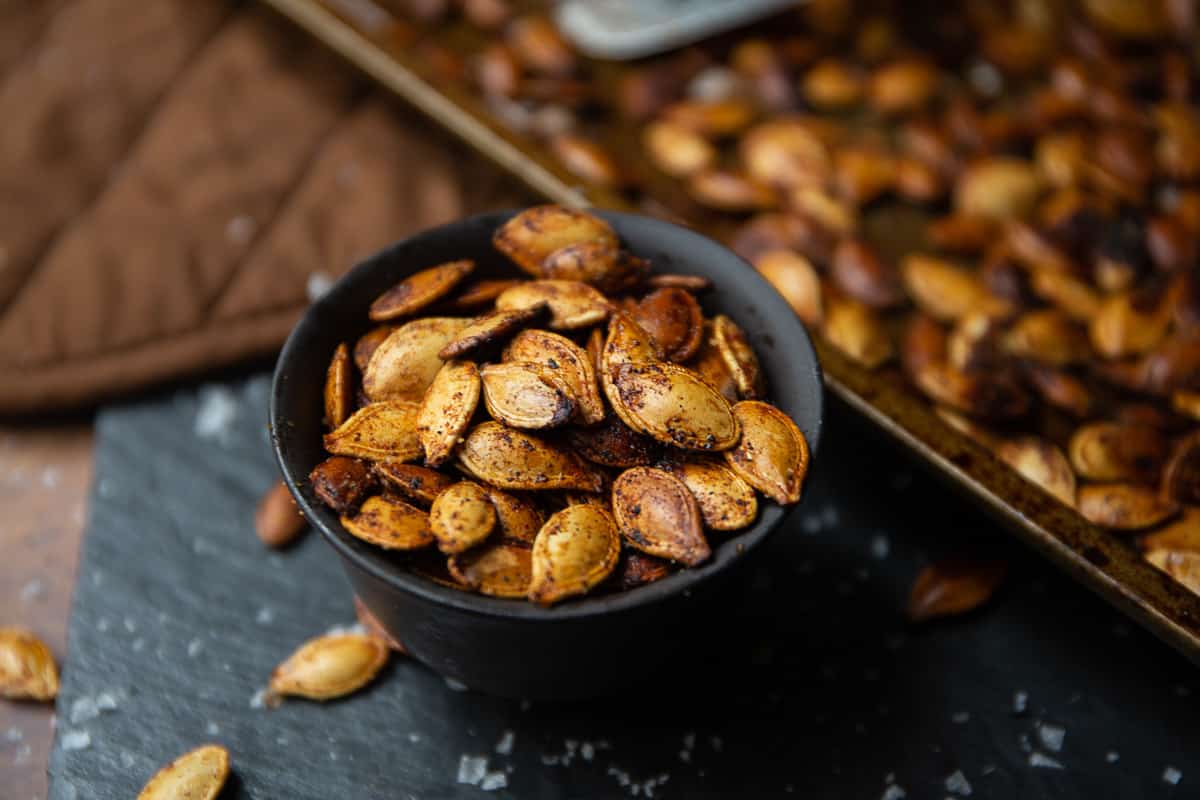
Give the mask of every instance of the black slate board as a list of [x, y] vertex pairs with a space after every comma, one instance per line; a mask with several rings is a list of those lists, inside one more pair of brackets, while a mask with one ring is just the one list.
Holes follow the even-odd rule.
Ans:
[[[621, 698], [564, 706], [530, 705], [456, 690], [418, 664], [397, 658], [372, 689], [328, 706], [291, 701], [273, 712], [251, 705], [273, 666], [307, 637], [354, 620], [347, 584], [333, 555], [315, 534], [282, 555], [264, 552], [250, 529], [256, 499], [275, 477], [264, 425], [268, 378], [205, 386], [106, 411], [99, 415], [95, 488], [75, 597], [51, 770], [51, 798], [132, 798], [157, 767], [200, 743], [214, 740], [230, 747], [236, 777], [222, 798], [612, 798], [636, 796], [687, 798], [751, 797], [898, 798], [901, 786], [911, 798], [959, 797], [946, 779], [960, 769], [976, 798], [1200, 797], [1200, 680], [1187, 662], [1015, 545], [930, 478], [910, 473], [903, 458], [835, 406], [806, 502], [708, 636], [645, 688]], [[923, 562], [966, 538], [1007, 553], [1015, 563], [1008, 583], [993, 603], [967, 618], [918, 628], [907, 626], [900, 612], [911, 577]], [[488, 756], [490, 771], [503, 773], [508, 786], [490, 794], [455, 780], [462, 754]], [[1047, 747], [1038, 733], [1066, 729], [1060, 752]], [[1063, 769], [1030, 766], [1031, 751], [1062, 763]], [[515, 736], [511, 755], [492, 751], [508, 730]], [[1028, 693], [1028, 711], [1014, 712], [1016, 692]], [[1169, 766], [1183, 774], [1177, 785], [1163, 779]]]

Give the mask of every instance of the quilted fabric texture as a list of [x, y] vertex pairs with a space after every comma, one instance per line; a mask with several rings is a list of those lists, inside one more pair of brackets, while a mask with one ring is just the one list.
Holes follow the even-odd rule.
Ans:
[[75, 408], [197, 372], [269, 353], [280, 344], [304, 307], [311, 275], [334, 278], [367, 254], [409, 233], [483, 209], [528, 202], [522, 190], [410, 110], [386, 98], [328, 52], [264, 8], [221, 0], [0, 0], [0, 234], [0, 374], [0, 414], [9, 415]]

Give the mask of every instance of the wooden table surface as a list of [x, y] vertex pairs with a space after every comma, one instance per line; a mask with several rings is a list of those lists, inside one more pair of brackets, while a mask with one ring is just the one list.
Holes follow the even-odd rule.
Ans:
[[[92, 470], [93, 427], [86, 421], [40, 426], [0, 427], [0, 544], [0, 626], [19, 625], [31, 629], [48, 643], [61, 665], [64, 658], [72, 588], [86, 515], [86, 504]], [[47, 797], [46, 767], [53, 735], [54, 705], [0, 701], [0, 795], [7, 800]]]

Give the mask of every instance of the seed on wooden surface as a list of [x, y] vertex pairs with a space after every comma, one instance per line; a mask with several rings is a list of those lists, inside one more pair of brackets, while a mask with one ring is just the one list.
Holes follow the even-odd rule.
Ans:
[[269, 691], [276, 696], [296, 696], [319, 701], [335, 699], [359, 690], [372, 680], [387, 661], [388, 649], [385, 643], [373, 636], [355, 633], [324, 635], [307, 641], [273, 671], [268, 684]]
[[439, 549], [446, 554], [461, 553], [485, 541], [496, 525], [495, 509], [485, 489], [475, 483], [464, 481], [452, 486], [437, 496], [433, 502], [429, 513], [430, 527]]
[[916, 623], [935, 618], [963, 614], [978, 608], [989, 600], [1002, 583], [1007, 573], [1007, 564], [1001, 561], [959, 557], [940, 560], [925, 567], [918, 575], [911, 590], [907, 610], [908, 618]]
[[613, 514], [622, 535], [629, 544], [646, 553], [692, 566], [700, 564], [711, 556], [711, 551], [702, 529], [700, 511], [695, 498], [684, 483], [670, 472], [651, 467], [634, 467], [621, 473], [614, 482], [612, 492]]
[[417, 429], [419, 403], [403, 400], [389, 400], [369, 404], [358, 411], [340, 427], [324, 436], [324, 448], [331, 454], [362, 458], [374, 461], [410, 461], [420, 457], [422, 451]]
[[350, 513], [357, 508], [366, 497], [376, 486], [376, 481], [367, 464], [360, 460], [343, 456], [333, 456], [319, 463], [310, 473], [309, 480], [315, 495], [325, 504], [340, 514]]
[[508, 428], [496, 422], [484, 422], [472, 429], [458, 449], [458, 459], [467, 472], [484, 482], [503, 489], [530, 490], [544, 490], [561, 489], [587, 491], [600, 491], [600, 477], [570, 450], [518, 430]]
[[351, 359], [348, 347], [344, 342], [337, 347], [327, 370], [324, 395], [325, 424], [332, 429], [342, 425], [352, 412], [354, 403], [354, 385]]
[[281, 481], [277, 481], [261, 498], [255, 513], [255, 530], [258, 537], [265, 545], [274, 548], [282, 548], [289, 544], [304, 530], [306, 523], [305, 519], [296, 506], [286, 485]]
[[419, 402], [444, 362], [438, 352], [467, 325], [469, 320], [460, 318], [430, 317], [408, 322], [391, 333], [373, 352], [363, 376], [363, 390], [371, 400], [399, 399]]
[[550, 517], [540, 530], [533, 545], [531, 576], [528, 592], [529, 600], [544, 605], [549, 605], [572, 596], [583, 594], [603, 581], [615, 568], [620, 551], [620, 539], [614, 519], [609, 512], [594, 504], [580, 504], [569, 506]]
[[229, 773], [229, 754], [225, 747], [210, 744], [202, 746], [182, 755], [155, 774], [138, 795], [138, 800], [214, 800], [220, 792], [226, 781]]
[[724, 453], [726, 461], [735, 473], [756, 489], [783, 506], [799, 502], [809, 460], [809, 449], [803, 434], [786, 414], [775, 407], [761, 401], [745, 400], [733, 405], [733, 412], [741, 430], [741, 436], [736, 446]]
[[49, 648], [30, 631], [14, 627], [0, 628], [0, 696], [9, 699], [47, 701], [55, 698], [59, 688], [59, 678], [57, 666]]
[[469, 259], [450, 262], [418, 272], [401, 281], [378, 297], [370, 306], [369, 317], [374, 321], [386, 321], [413, 314], [446, 296], [474, 270], [475, 262]]

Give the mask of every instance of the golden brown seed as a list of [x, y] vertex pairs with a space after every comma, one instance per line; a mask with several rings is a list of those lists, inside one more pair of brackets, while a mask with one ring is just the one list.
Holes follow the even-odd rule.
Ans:
[[911, 157], [900, 157], [895, 160], [893, 184], [895, 192], [903, 199], [916, 203], [932, 203], [941, 199], [947, 191], [946, 183], [936, 169], [921, 160]]
[[831, 57], [820, 61], [809, 69], [802, 80], [802, 89], [805, 97], [811, 105], [823, 109], [841, 109], [857, 104], [862, 98], [865, 88], [865, 77], [861, 71], [846, 62]]
[[754, 262], [754, 266], [773, 286], [788, 303], [804, 324], [810, 328], [820, 327], [824, 315], [820, 281], [815, 269], [808, 259], [790, 250], [778, 249], [765, 252]]
[[1144, 550], [1164, 549], [1174, 551], [1183, 551], [1200, 552], [1200, 508], [1185, 508], [1179, 518], [1143, 538], [1142, 545]]
[[1151, 549], [1146, 554], [1146, 560], [1195, 593], [1200, 594], [1200, 553], [1189, 551], [1175, 551], [1167, 549]]
[[1100, 295], [1087, 284], [1070, 275], [1049, 270], [1038, 270], [1033, 273], [1030, 285], [1034, 293], [1044, 300], [1056, 306], [1076, 320], [1089, 321], [1099, 313], [1102, 301]]
[[[737, 386], [714, 341], [711, 322], [706, 321], [699, 351], [689, 365], [701, 377], [731, 403], [738, 400]], [[604, 385], [606, 392], [611, 389], [611, 382], [605, 380]]]
[[995, 239], [997, 226], [995, 222], [989, 218], [968, 216], [960, 214], [952, 214], [931, 221], [926, 230], [926, 235], [930, 243], [940, 250], [953, 254], [971, 255], [981, 253]]
[[807, 215], [799, 214], [770, 213], [758, 215], [734, 231], [730, 238], [730, 246], [739, 256], [754, 264], [765, 252], [782, 249], [791, 250], [818, 263], [822, 263], [831, 255], [835, 239], [834, 235], [815, 219]]
[[722, 313], [713, 318], [712, 333], [713, 340], [737, 386], [739, 394], [742, 398], [753, 399], [762, 395], [765, 390], [765, 379], [757, 357], [744, 332], [732, 319]]
[[464, 585], [485, 595], [507, 598], [523, 598], [528, 594], [532, 573], [532, 550], [528, 544], [505, 542], [499, 542], [492, 544], [486, 544], [465, 553], [456, 554], [449, 559], [448, 566], [450, 573]]
[[535, 503], [521, 495], [501, 491], [492, 487], [486, 487], [485, 490], [495, 510], [499, 532], [504, 538], [532, 543], [544, 521], [543, 515]]
[[1162, 2], [1143, 2], [1143, 0], [1083, 0], [1082, 6], [1093, 22], [1106, 31], [1117, 36], [1133, 39], [1147, 39], [1158, 35], [1164, 30], [1166, 21]]
[[1195, 264], [1200, 256], [1200, 237], [1181, 220], [1175, 216], [1156, 216], [1148, 221], [1146, 227], [1146, 245], [1151, 257], [1159, 269], [1169, 272], [1184, 270], [1190, 265]]
[[384, 341], [397, 329], [393, 325], [380, 325], [363, 335], [356, 341], [353, 351], [353, 362], [360, 373], [365, 373], [371, 357], [380, 344]]
[[1120, 531], [1134, 531], [1152, 527], [1166, 521], [1177, 513], [1178, 506], [1160, 497], [1155, 490], [1129, 484], [1094, 484], [1081, 487], [1078, 492], [1077, 506], [1081, 514], [1090, 521], [1102, 527]]
[[605, 320], [611, 309], [609, 301], [596, 289], [582, 282], [563, 280], [538, 280], [524, 283], [506, 291], [496, 299], [496, 308], [502, 310], [517, 310], [534, 308], [544, 304], [548, 305], [551, 315], [549, 326], [556, 329], [573, 329], [589, 327]]
[[138, 795], [138, 800], [214, 800], [220, 792], [226, 781], [229, 771], [229, 754], [225, 747], [209, 744], [195, 749], [179, 757], [156, 773]]
[[712, 166], [716, 159], [717, 151], [705, 137], [682, 125], [667, 121], [659, 121], [648, 124], [643, 133], [643, 144], [651, 160], [657, 168], [674, 177], [683, 178]]
[[1077, 417], [1087, 417], [1092, 405], [1091, 393], [1082, 381], [1069, 373], [1034, 364], [1026, 364], [1025, 373], [1030, 383], [1044, 401], [1053, 406], [1067, 411]]
[[964, 215], [996, 219], [1024, 218], [1033, 211], [1041, 189], [1041, 183], [1036, 170], [1026, 161], [1010, 157], [994, 157], [975, 162], [967, 167], [959, 177], [955, 189], [955, 210]]
[[349, 456], [375, 461], [389, 461], [402, 462], [414, 460], [422, 455], [422, 449], [417, 430], [419, 407], [418, 403], [403, 400], [390, 400], [369, 404], [358, 411], [340, 427], [324, 436], [324, 448], [331, 454]]
[[488, 30], [498, 28], [511, 18], [512, 10], [508, 0], [461, 0], [461, 4], [463, 16], [474, 26]]
[[463, 481], [452, 486], [437, 496], [432, 504], [429, 516], [431, 529], [439, 549], [446, 554], [461, 553], [483, 542], [490, 535], [496, 524], [496, 515], [494, 507], [485, 489], [470, 481]]
[[936, 91], [939, 77], [935, 68], [923, 60], [910, 59], [893, 62], [878, 69], [871, 77], [868, 89], [870, 103], [880, 114], [904, 114], [920, 110], [931, 101]]
[[625, 549], [615, 571], [616, 584], [620, 590], [627, 590], [659, 580], [669, 575], [672, 571], [671, 562], [633, 550]]
[[578, 281], [592, 285], [606, 292], [617, 292], [625, 290], [638, 283], [649, 270], [648, 262], [623, 251], [613, 254], [607, 241], [594, 240], [565, 246], [546, 257], [542, 264], [542, 276], [548, 279]]
[[1170, 310], [1166, 303], [1147, 309], [1139, 308], [1134, 298], [1128, 293], [1110, 295], [1102, 301], [1090, 322], [1089, 332], [1092, 345], [1102, 357], [1113, 359], [1149, 352], [1159, 345], [1166, 335], [1171, 321]]
[[832, 259], [832, 277], [837, 286], [848, 295], [874, 308], [888, 308], [904, 302], [903, 288], [894, 266], [886, 262], [869, 244], [857, 239], [843, 239], [837, 246]]
[[640, 364], [620, 364], [613, 367], [606, 376], [606, 390], [610, 384], [609, 400], [616, 412], [627, 425], [663, 443], [686, 449], [701, 450], [726, 450], [737, 442], [739, 431], [738, 425], [725, 398], [693, 371], [675, 364], [657, 362]]
[[387, 661], [388, 651], [386, 643], [367, 634], [349, 633], [322, 636], [307, 641], [273, 671], [268, 686], [275, 696], [297, 696], [319, 701], [329, 700], [344, 696], [360, 689], [372, 680]]
[[464, 288], [450, 304], [456, 309], [465, 310], [473, 309], [493, 303], [496, 298], [506, 290], [523, 282], [518, 279], [482, 280], [471, 284]]
[[346, 531], [357, 538], [385, 549], [414, 550], [426, 547], [434, 542], [429, 517], [427, 513], [398, 499], [385, 496], [377, 496], [366, 499], [356, 515], [342, 515], [341, 522]]
[[917, 305], [936, 319], [944, 321], [954, 321], [970, 312], [977, 312], [997, 317], [1006, 315], [1011, 310], [1005, 301], [988, 293], [977, 276], [947, 261], [914, 253], [904, 259], [901, 269], [902, 276], [909, 294]]
[[443, 359], [438, 355], [440, 350], [468, 324], [468, 320], [459, 318], [431, 317], [409, 322], [397, 329], [377, 347], [371, 357], [363, 376], [363, 390], [371, 400], [399, 399], [419, 402], [441, 367]]
[[1076, 494], [1076, 478], [1066, 457], [1058, 447], [1051, 443], [1036, 437], [1020, 437], [1001, 442], [995, 451], [998, 457], [1027, 479], [1055, 497], [1066, 506], [1074, 507]]
[[455, 337], [444, 345], [438, 353], [438, 357], [444, 359], [462, 358], [467, 355], [476, 356], [484, 349], [493, 346], [534, 322], [544, 315], [548, 307], [547, 303], [541, 302], [523, 308], [508, 310], [497, 309], [486, 313], [474, 319], [460, 330]]
[[657, 350], [668, 360], [681, 363], [692, 357], [698, 349], [703, 333], [703, 312], [691, 292], [678, 288], [662, 288], [654, 291], [642, 298], [632, 312], [634, 319], [654, 340]]
[[426, 464], [432, 467], [440, 466], [448, 460], [474, 414], [479, 400], [481, 381], [479, 371], [474, 362], [452, 360], [444, 363], [426, 392], [419, 409], [416, 421], [418, 439], [424, 452]]
[[30, 631], [14, 627], [0, 628], [0, 696], [9, 699], [46, 701], [56, 698], [59, 686], [58, 670], [49, 648]]
[[711, 551], [702, 531], [700, 510], [693, 495], [678, 477], [661, 469], [646, 467], [635, 467], [625, 471], [614, 481], [612, 493], [613, 512], [619, 529], [627, 542], [643, 552], [692, 566], [700, 564], [711, 556]]
[[977, 423], [956, 411], [942, 405], [936, 405], [934, 409], [935, 414], [950, 428], [983, 446], [991, 450], [997, 449], [1001, 440], [989, 429]]
[[788, 195], [788, 204], [795, 213], [809, 217], [831, 234], [839, 236], [851, 236], [858, 228], [858, 214], [856, 209], [849, 203], [836, 198], [821, 188], [813, 186], [800, 186], [791, 190]]
[[1035, 149], [1035, 161], [1039, 176], [1047, 184], [1054, 187], [1065, 188], [1078, 185], [1083, 179], [1087, 154], [1087, 143], [1082, 133], [1077, 130], [1047, 134], [1038, 139]]
[[624, 183], [622, 171], [610, 153], [598, 144], [578, 135], [570, 133], [562, 133], [551, 138], [548, 146], [566, 170], [580, 178], [600, 186], [614, 187]]
[[556, 205], [544, 205], [526, 209], [510, 219], [496, 231], [493, 237], [493, 245], [507, 256], [523, 270], [534, 277], [541, 277], [542, 263], [548, 256], [566, 246], [586, 242], [596, 241], [607, 245], [615, 257], [619, 249], [619, 244], [615, 233], [609, 224], [601, 218], [583, 211]]
[[692, 174], [686, 183], [689, 195], [698, 203], [717, 210], [738, 213], [772, 209], [778, 205], [778, 198], [770, 186], [742, 173], [719, 169], [707, 169]]
[[882, 319], [863, 303], [831, 293], [826, 299], [824, 321], [822, 332], [825, 338], [842, 353], [857, 363], [869, 369], [876, 369], [891, 358], [894, 352], [891, 338]]
[[1064, 313], [1056, 309], [1043, 309], [1026, 313], [1018, 318], [1004, 336], [1003, 345], [1005, 351], [1014, 356], [1054, 366], [1065, 366], [1087, 360], [1092, 354], [1086, 333]]
[[627, 363], [646, 363], [660, 360], [662, 356], [650, 334], [629, 314], [623, 311], [614, 312], [609, 322], [608, 332], [601, 355], [601, 372], [606, 373], [618, 364]]
[[381, 462], [373, 465], [373, 471], [385, 484], [387, 488], [414, 502], [429, 506], [440, 493], [453, 484], [455, 480], [435, 470], [419, 465]]
[[986, 315], [975, 312], [966, 315], [959, 319], [947, 338], [947, 362], [956, 369], [971, 371], [985, 370], [996, 367], [999, 361], [999, 324]]
[[544, 16], [530, 14], [513, 20], [506, 29], [506, 40], [526, 68], [534, 72], [552, 75], [563, 75], [572, 71], [576, 61], [575, 55], [552, 21]]
[[712, 281], [700, 275], [665, 273], [658, 274], [648, 275], [645, 279], [645, 284], [652, 289], [676, 288], [685, 290], [694, 294], [712, 290]]
[[781, 505], [793, 504], [799, 501], [809, 462], [809, 452], [806, 440], [793, 421], [784, 413], [775, 407], [759, 401], [745, 400], [734, 405], [733, 412], [741, 429], [741, 437], [736, 446], [725, 452], [725, 459], [733, 471], [753, 487]]
[[1173, 502], [1196, 506], [1200, 506], [1200, 429], [1176, 441], [1173, 447], [1163, 470], [1162, 489], [1163, 496]]
[[499, 364], [488, 364], [481, 371], [484, 401], [489, 413], [495, 419], [511, 427], [529, 429], [546, 429], [564, 424], [574, 413], [575, 403], [568, 384], [552, 369], [533, 362], [507, 361]]
[[568, 433], [569, 442], [575, 451], [588, 461], [610, 467], [624, 468], [653, 464], [658, 458], [661, 449], [654, 440], [632, 430], [615, 415], [609, 415], [601, 423], [584, 428], [572, 428]]
[[1002, 561], [961, 558], [952, 558], [933, 563], [921, 570], [911, 590], [907, 612], [909, 619], [918, 622], [940, 617], [957, 615], [971, 611], [987, 602], [1002, 583], [1007, 572], [1007, 565]]
[[1095, 481], [1132, 481], [1149, 482], [1156, 479], [1167, 453], [1166, 443], [1161, 434], [1153, 428], [1144, 425], [1097, 422], [1079, 427], [1071, 438], [1068, 449], [1072, 466], [1081, 477]]
[[266, 545], [273, 548], [282, 548], [295, 539], [303, 530], [306, 521], [297, 508], [287, 487], [282, 481], [277, 481], [261, 498], [255, 514], [255, 529], [259, 539]]
[[376, 482], [372, 473], [365, 463], [357, 459], [340, 456], [332, 456], [316, 466], [309, 475], [309, 480], [315, 494], [325, 504], [340, 514], [350, 513], [357, 508], [370, 492], [375, 488]]
[[852, 204], [862, 206], [870, 203], [893, 188], [896, 174], [895, 162], [889, 154], [874, 145], [839, 148], [834, 158], [834, 185], [840, 197]]
[[504, 352], [504, 361], [527, 362], [536, 363], [547, 369], [566, 384], [570, 398], [575, 402], [579, 420], [584, 424], [594, 424], [603, 419], [606, 413], [597, 383], [594, 363], [585, 351], [566, 337], [551, 332], [530, 329], [521, 332], [509, 343]]
[[595, 492], [601, 489], [600, 477], [572, 452], [559, 446], [520, 431], [508, 428], [496, 422], [485, 422], [474, 428], [459, 447], [458, 458], [463, 467], [473, 476], [484, 482], [503, 489], [534, 490], [568, 489]]
[[672, 461], [665, 467], [682, 480], [696, 500], [705, 526], [713, 530], [737, 530], [752, 524], [757, 515], [758, 505], [755, 490], [723, 462], [712, 459], [692, 459], [685, 461]]
[[528, 593], [529, 600], [544, 605], [550, 605], [572, 596], [583, 594], [604, 580], [616, 566], [620, 550], [620, 539], [615, 522], [609, 512], [594, 504], [570, 505], [549, 518], [538, 533], [532, 549], [532, 572]]
[[832, 164], [826, 145], [813, 129], [800, 120], [780, 119], [760, 124], [748, 132], [739, 143], [739, 153], [748, 176], [762, 184], [783, 187], [822, 186], [832, 173]]
[[719, 100], [683, 100], [672, 104], [663, 110], [662, 119], [709, 137], [722, 137], [735, 135], [744, 129], [753, 121], [755, 114], [755, 107], [749, 102], [738, 97]]
[[1196, 114], [1194, 106], [1185, 104], [1156, 106], [1154, 115], [1161, 131], [1155, 149], [1155, 155], [1160, 171], [1177, 181], [1194, 181], [1200, 178], [1200, 115]]
[[334, 429], [344, 423], [352, 411], [354, 390], [351, 360], [349, 350], [345, 343], [340, 343], [336, 349], [327, 371], [324, 396], [325, 424]]
[[1193, 392], [1180, 390], [1173, 392], [1171, 401], [1173, 409], [1194, 419], [1200, 420], [1200, 392]]
[[1004, 419], [1019, 416], [1028, 409], [1029, 398], [1020, 385], [1003, 373], [979, 372], [968, 373], [952, 366], [946, 362], [931, 362], [922, 366], [913, 376], [916, 386], [933, 400], [969, 414], [989, 419]]
[[428, 306], [447, 295], [468, 275], [474, 270], [475, 264], [471, 259], [451, 262], [415, 273], [379, 296], [370, 307], [369, 318], [375, 321], [385, 321], [412, 314]]

